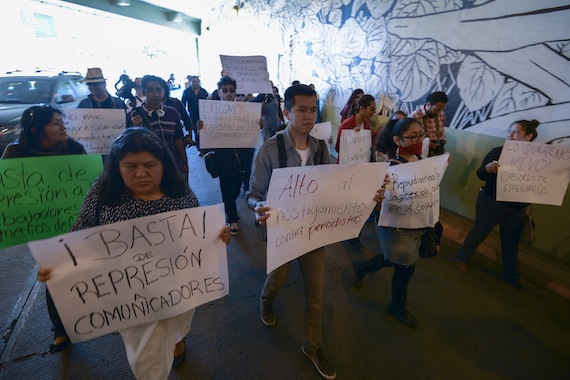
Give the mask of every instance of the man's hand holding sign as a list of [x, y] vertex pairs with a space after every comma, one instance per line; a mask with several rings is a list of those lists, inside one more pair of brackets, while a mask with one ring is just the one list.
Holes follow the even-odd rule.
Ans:
[[259, 202], [254, 209], [260, 222], [266, 222], [268, 226], [267, 251], [267, 273], [272, 270], [306, 253], [323, 246], [356, 237], [377, 203], [382, 200], [384, 191], [381, 187], [388, 167], [387, 163], [363, 163], [347, 166], [332, 165], [283, 168], [273, 170], [266, 203]]

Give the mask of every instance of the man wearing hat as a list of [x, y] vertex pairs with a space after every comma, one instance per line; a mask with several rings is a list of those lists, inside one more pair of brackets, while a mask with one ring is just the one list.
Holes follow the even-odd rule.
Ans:
[[90, 92], [90, 95], [79, 103], [78, 108], [94, 108], [117, 109], [122, 109], [126, 110], [126, 106], [119, 98], [111, 96], [106, 89], [106, 81], [100, 68], [88, 68], [85, 78], [81, 81], [87, 84]]

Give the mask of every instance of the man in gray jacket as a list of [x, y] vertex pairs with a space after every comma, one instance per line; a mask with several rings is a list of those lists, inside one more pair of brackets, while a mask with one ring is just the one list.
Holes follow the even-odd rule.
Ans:
[[[304, 85], [296, 85], [286, 90], [284, 101], [284, 114], [290, 122], [282, 134], [284, 151], [287, 159], [280, 158], [278, 142], [278, 134], [267, 140], [260, 148], [255, 160], [251, 177], [250, 190], [247, 194], [248, 206], [255, 212], [259, 222], [264, 223], [270, 216], [270, 208], [264, 205], [273, 169], [285, 166], [289, 167], [332, 163], [326, 144], [308, 135], [316, 123], [317, 113], [317, 97], [315, 91]], [[336, 375], [335, 367], [326, 357], [321, 347], [322, 339], [323, 289], [324, 267], [324, 248], [321, 247], [296, 259], [300, 266], [303, 277], [306, 298], [304, 339], [301, 351], [313, 362], [320, 375], [327, 379], [334, 379]], [[271, 272], [266, 278], [260, 298], [260, 316], [263, 323], [269, 327], [275, 325], [275, 315], [273, 309], [273, 302], [278, 292], [286, 283], [291, 263], [289, 262]]]

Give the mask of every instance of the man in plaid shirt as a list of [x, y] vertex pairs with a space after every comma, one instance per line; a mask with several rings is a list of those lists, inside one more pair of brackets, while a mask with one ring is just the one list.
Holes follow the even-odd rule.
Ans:
[[418, 121], [423, 128], [424, 132], [429, 139], [429, 152], [428, 156], [440, 155], [445, 152], [444, 146], [446, 141], [445, 136], [445, 116], [444, 109], [448, 101], [447, 95], [443, 92], [433, 92], [426, 99], [426, 104], [423, 105], [409, 116]]

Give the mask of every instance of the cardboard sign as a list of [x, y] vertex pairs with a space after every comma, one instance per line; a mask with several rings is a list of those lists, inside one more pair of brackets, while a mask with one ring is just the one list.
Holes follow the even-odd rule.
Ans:
[[346, 129], [341, 131], [341, 140], [339, 146], [339, 164], [348, 164], [362, 162], [370, 162], [371, 149], [372, 143], [372, 136], [370, 130], [362, 129], [359, 131], [352, 129]]
[[46, 238], [68, 232], [77, 218], [85, 195], [95, 180], [103, 171], [101, 155], [65, 155], [4, 159], [0, 160], [0, 248], [21, 244], [33, 240]]
[[418, 228], [433, 227], [439, 219], [440, 207], [440, 184], [447, 167], [449, 153], [421, 160], [392, 166], [388, 170], [388, 176], [390, 180], [386, 185], [385, 197], [381, 208], [378, 226], [413, 229]]
[[273, 169], [267, 196], [266, 205], [271, 208], [270, 216], [267, 220], [267, 273], [290, 261], [299, 257], [306, 253], [329, 244], [357, 237], [375, 205], [374, 196], [383, 183], [388, 166], [388, 163], [363, 163], [352, 165], [324, 165]]
[[108, 109], [91, 108], [87, 109], [64, 109], [64, 123], [66, 127], [68, 135], [83, 145], [88, 154], [101, 154], [106, 155], [110, 153], [111, 146], [114, 140], [126, 129], [126, 118], [124, 109]]
[[67, 332], [72, 342], [81, 342], [119, 330], [141, 324], [173, 317], [229, 294], [229, 284], [226, 245], [218, 236], [225, 225], [223, 204], [163, 213], [82, 230], [45, 240], [29, 243], [30, 250], [40, 266], [53, 268], [52, 277], [47, 284]]
[[317, 139], [323, 140], [328, 143], [328, 142], [332, 135], [332, 125], [330, 121], [325, 121], [327, 122], [318, 123], [314, 126], [310, 133], [310, 135]]
[[501, 201], [556, 205], [561, 206], [568, 186], [570, 172], [570, 148], [557, 145], [551, 145], [529, 142], [506, 140], [499, 161], [500, 166], [497, 175], [497, 200]]
[[273, 90], [269, 79], [269, 75], [267, 65], [267, 59], [263, 56], [236, 56], [220, 55], [221, 62], [223, 70], [223, 75], [227, 75], [236, 81], [237, 86], [236, 90], [238, 94], [248, 94], [261, 93], [272, 94]]
[[221, 101], [199, 99], [199, 113], [204, 126], [200, 131], [200, 145], [202, 149], [219, 148], [254, 148], [258, 146], [261, 135], [260, 129], [261, 107], [261, 103]]

